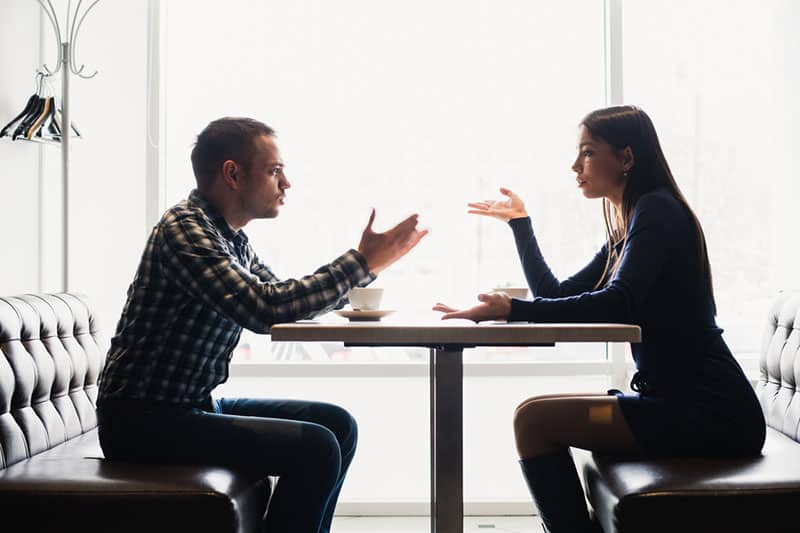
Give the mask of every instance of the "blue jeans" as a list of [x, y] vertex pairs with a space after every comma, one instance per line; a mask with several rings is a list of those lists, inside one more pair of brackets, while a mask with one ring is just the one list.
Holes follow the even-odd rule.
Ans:
[[137, 401], [108, 401], [99, 403], [98, 414], [100, 444], [107, 459], [143, 462], [202, 464], [226, 466], [242, 470], [259, 477], [279, 476], [265, 519], [265, 529], [270, 533], [328, 533], [340, 490], [357, 445], [357, 426], [353, 417], [344, 409], [335, 405], [309, 401], [236, 398], [211, 400], [204, 406], [179, 406]]

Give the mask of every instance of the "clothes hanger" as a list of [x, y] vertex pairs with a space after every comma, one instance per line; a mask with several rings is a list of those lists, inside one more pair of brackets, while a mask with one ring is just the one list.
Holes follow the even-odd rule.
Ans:
[[32, 113], [39, 101], [42, 88], [42, 80], [44, 76], [42, 72], [37, 72], [37, 88], [35, 93], [30, 96], [22, 112], [13, 119], [0, 130], [0, 137], [6, 136], [14, 125], [18, 122], [23, 119], [31, 113]]
[[[44, 99], [43, 108], [41, 114], [36, 118], [29, 128], [26, 135], [27, 139], [31, 140], [37, 133], [40, 133], [40, 129], [44, 121], [49, 114], [52, 103], [53, 97], [47, 97]], [[38, 136], [42, 137], [40, 134]]]
[[53, 132], [53, 124], [56, 107], [56, 101], [53, 90], [49, 83], [47, 78], [44, 79], [46, 89], [45, 93], [50, 101], [49, 108], [46, 115], [40, 125], [35, 134], [37, 138], [57, 141], [61, 140], [57, 138], [58, 132]]
[[38, 100], [38, 95], [34, 94], [29, 97], [25, 107], [21, 113], [13, 119], [0, 130], [0, 137], [6, 136], [11, 128], [18, 122], [26, 116], [32, 111], [36, 104]]
[[12, 136], [12, 140], [15, 140], [19, 137], [27, 137], [27, 133], [30, 127], [43, 110], [45, 100], [37, 94], [37, 99], [33, 107], [17, 127]]
[[[55, 117], [56, 105], [55, 98], [51, 96], [51, 103], [48, 114], [39, 130], [37, 132], [37, 137], [58, 140], [56, 137], [60, 136], [60, 130], [55, 129], [56, 127], [54, 119]], [[47, 132], [49, 135], [43, 135], [43, 131]]]
[[43, 97], [44, 91], [43, 75], [38, 77], [38, 82], [36, 96], [37, 98], [32, 108], [17, 127], [12, 136], [12, 140], [16, 140], [19, 136], [28, 137], [28, 132], [32, 125], [37, 120], [44, 110], [45, 98]]

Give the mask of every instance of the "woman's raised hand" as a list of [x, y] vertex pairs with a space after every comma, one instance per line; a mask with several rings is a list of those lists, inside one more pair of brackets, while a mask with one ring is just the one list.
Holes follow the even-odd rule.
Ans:
[[518, 195], [509, 189], [502, 187], [499, 189], [501, 194], [508, 198], [505, 200], [490, 200], [467, 203], [470, 209], [467, 213], [493, 217], [506, 222], [510, 221], [511, 219], [528, 217], [524, 203]]

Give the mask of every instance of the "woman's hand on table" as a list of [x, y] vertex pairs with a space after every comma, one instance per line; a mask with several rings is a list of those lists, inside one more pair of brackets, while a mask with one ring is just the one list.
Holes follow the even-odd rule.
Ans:
[[468, 213], [492, 217], [506, 222], [516, 218], [523, 218], [528, 216], [524, 203], [518, 195], [509, 189], [502, 187], [499, 189], [501, 194], [508, 198], [504, 200], [488, 200], [468, 203], [469, 210]]
[[442, 303], [437, 303], [431, 308], [435, 311], [444, 313], [441, 319], [468, 319], [477, 322], [489, 320], [504, 320], [508, 318], [511, 310], [511, 298], [503, 293], [493, 293], [487, 294], [483, 293], [478, 295], [478, 299], [480, 303], [468, 309], [459, 310]]

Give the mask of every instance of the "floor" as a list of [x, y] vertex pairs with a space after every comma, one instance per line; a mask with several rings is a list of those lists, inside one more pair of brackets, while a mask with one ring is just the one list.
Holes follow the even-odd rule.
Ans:
[[[332, 527], [332, 533], [425, 533], [430, 532], [430, 516], [375, 517], [354, 517], [344, 516], [335, 518]], [[542, 529], [538, 517], [522, 516], [469, 516], [464, 519], [464, 533], [541, 533]]]

